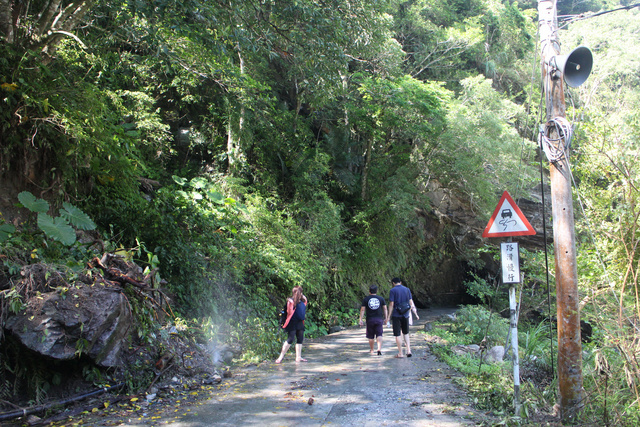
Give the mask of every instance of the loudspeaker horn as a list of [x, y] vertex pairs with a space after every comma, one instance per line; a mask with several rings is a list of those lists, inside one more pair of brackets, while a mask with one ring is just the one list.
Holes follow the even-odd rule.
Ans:
[[581, 46], [574, 49], [567, 55], [559, 55], [552, 58], [551, 64], [554, 70], [558, 70], [563, 73], [565, 82], [571, 87], [577, 87], [583, 84], [587, 79], [592, 71], [593, 59], [591, 51], [587, 47]]

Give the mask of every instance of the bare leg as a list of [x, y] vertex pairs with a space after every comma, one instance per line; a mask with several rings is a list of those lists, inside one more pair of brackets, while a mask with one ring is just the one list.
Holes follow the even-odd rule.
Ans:
[[398, 357], [402, 357], [402, 345], [401, 336], [397, 336], [395, 337], [398, 350]]
[[296, 362], [306, 362], [306, 359], [303, 359], [301, 355], [302, 345], [303, 344], [296, 344], [295, 351], [296, 349]]
[[407, 352], [407, 355], [409, 358], [412, 353], [411, 354], [410, 339], [409, 334], [405, 335], [404, 336]]
[[371, 354], [373, 354], [374, 350], [374, 341], [373, 339], [369, 339], [370, 353]]
[[281, 363], [286, 353], [289, 350], [290, 346], [290, 345], [286, 340], [283, 344], [282, 350], [280, 355], [276, 361], [276, 363]]
[[377, 338], [377, 348], [378, 352], [381, 352], [382, 344], [382, 338], [383, 337], [379, 336]]

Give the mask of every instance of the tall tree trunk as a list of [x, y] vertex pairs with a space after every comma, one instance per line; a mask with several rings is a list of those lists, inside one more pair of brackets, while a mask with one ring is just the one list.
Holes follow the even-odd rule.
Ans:
[[374, 137], [368, 139], [363, 169], [362, 174], [362, 178], [361, 199], [366, 202], [368, 199], [367, 189], [368, 185], [368, 175], [369, 171], [373, 147]]
[[42, 12], [38, 21], [36, 35], [41, 37], [50, 29], [54, 19], [55, 14], [60, 6], [61, 0], [51, 0], [45, 10]]
[[[237, 126], [234, 126], [236, 118], [235, 118], [233, 105], [230, 102], [229, 109], [229, 113], [227, 139], [228, 174], [232, 175], [236, 174], [240, 168], [241, 157], [241, 138], [244, 127], [245, 111], [245, 107], [241, 103], [239, 114], [237, 118]], [[245, 74], [244, 60], [241, 53], [239, 44], [237, 47], [240, 67], [240, 74], [243, 75]]]
[[3, 36], [7, 44], [11, 44], [14, 43], [15, 36], [13, 15], [15, 15], [16, 11], [15, 9], [19, 9], [19, 4], [13, 4], [13, 0], [0, 0], [0, 36]]
[[[0, 35], [7, 44], [17, 44], [28, 49], [40, 49], [44, 52], [51, 52], [63, 37], [70, 37], [75, 39], [84, 47], [79, 38], [72, 32], [81, 22], [94, 5], [97, 0], [76, 0], [63, 7], [62, 0], [53, 0], [32, 5], [30, 1], [0, 0]], [[17, 29], [21, 23], [21, 16], [23, 20], [22, 25], [30, 25], [29, 23], [35, 21], [34, 27], [30, 27], [18, 33]]]

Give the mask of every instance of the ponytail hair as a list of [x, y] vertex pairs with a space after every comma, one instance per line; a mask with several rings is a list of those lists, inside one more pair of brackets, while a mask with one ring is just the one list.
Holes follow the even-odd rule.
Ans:
[[294, 286], [292, 290], [292, 298], [294, 303], [294, 307], [297, 307], [298, 303], [302, 300], [303, 292], [302, 287], [298, 285], [299, 286]]

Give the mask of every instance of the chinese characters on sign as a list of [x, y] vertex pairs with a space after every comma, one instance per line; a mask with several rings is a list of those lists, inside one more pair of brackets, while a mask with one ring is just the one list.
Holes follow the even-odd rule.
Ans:
[[511, 242], [501, 243], [502, 282], [506, 284], [516, 283], [520, 283], [519, 247], [518, 243]]

